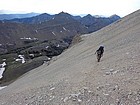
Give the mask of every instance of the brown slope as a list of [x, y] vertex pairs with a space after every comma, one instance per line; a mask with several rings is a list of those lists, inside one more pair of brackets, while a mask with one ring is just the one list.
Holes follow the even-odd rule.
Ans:
[[27, 25], [14, 23], [6, 22], [2, 22], [1, 20], [0, 25], [0, 42], [1, 44], [8, 43], [13, 43], [17, 41], [21, 38], [25, 36], [26, 37], [31, 36], [31, 33], [33, 29]]
[[[77, 104], [85, 105], [102, 104], [106, 105], [113, 104], [118, 105], [122, 104], [131, 105], [138, 105], [140, 98], [140, 67], [139, 63], [140, 51], [140, 37], [139, 32], [140, 34], [140, 10], [139, 10], [125, 17], [119, 21], [114, 23], [107, 27], [97, 32], [93, 33], [89, 36], [82, 36], [83, 41], [67, 50], [63, 54], [59, 56], [49, 65], [45, 64], [42, 66], [28, 73], [21, 78], [4, 89], [0, 93], [0, 102], [9, 105], [14, 104], [12, 105], [17, 105], [18, 103], [25, 104], [37, 104], [68, 105], [79, 105]], [[102, 44], [105, 45], [105, 53], [100, 63], [96, 62], [96, 57], [94, 53], [101, 43]]]

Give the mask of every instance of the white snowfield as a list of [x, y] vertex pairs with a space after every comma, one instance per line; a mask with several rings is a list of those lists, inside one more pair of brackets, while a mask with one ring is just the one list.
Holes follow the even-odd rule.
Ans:
[[[6, 63], [4, 62], [1, 64], [0, 65], [0, 80], [3, 76], [3, 73], [5, 70]], [[0, 87], [0, 90], [6, 88], [8, 86], [2, 86], [4, 87]], [[5, 59], [3, 59], [3, 61], [7, 60]]]
[[53, 32], [51, 33], [55, 36], [57, 35]]
[[2, 77], [4, 76], [2, 76], [5, 69], [5, 67], [1, 67], [3, 68], [0, 68], [0, 80]]
[[8, 86], [2, 86], [4, 87], [0, 87], [0, 91], [1, 90], [7, 87]]
[[[27, 105], [140, 105], [140, 10], [139, 10], [100, 30], [96, 32], [92, 33], [88, 35], [82, 36], [82, 41], [66, 50], [60, 55], [51, 60], [49, 64], [45, 64], [27, 73], [16, 81], [0, 91], [0, 102], [3, 105], [20, 105], [18, 104]], [[97, 62], [95, 52], [98, 48], [100, 44], [105, 46], [105, 52], [101, 60], [101, 62]]]
[[[38, 40], [38, 38], [34, 38], [26, 37], [22, 37], [24, 38], [19, 38], [21, 39], [32, 40]], [[39, 31], [35, 30], [36, 33]]]
[[5, 70], [6, 63], [4, 61], [1, 65], [0, 63], [0, 80], [3, 76], [2, 77], [3, 73]]
[[14, 61], [21, 61], [21, 63], [25, 63], [26, 62], [24, 56], [25, 55], [18, 55], [19, 58]]
[[63, 30], [67, 31], [68, 30], [64, 27], [63, 26]]

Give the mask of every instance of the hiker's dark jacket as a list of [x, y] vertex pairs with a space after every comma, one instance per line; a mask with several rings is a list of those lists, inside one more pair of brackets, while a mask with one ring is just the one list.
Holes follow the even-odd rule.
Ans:
[[95, 52], [99, 55], [103, 55], [104, 51], [104, 47], [102, 46]]

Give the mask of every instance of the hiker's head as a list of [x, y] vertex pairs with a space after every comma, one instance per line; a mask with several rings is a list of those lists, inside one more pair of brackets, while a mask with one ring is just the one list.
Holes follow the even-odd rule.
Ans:
[[102, 45], [100, 45], [100, 48], [104, 48], [104, 46]]

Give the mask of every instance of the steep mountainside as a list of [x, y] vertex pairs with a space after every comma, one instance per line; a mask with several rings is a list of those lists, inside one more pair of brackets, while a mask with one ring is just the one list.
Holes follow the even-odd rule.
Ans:
[[[0, 91], [0, 102], [4, 105], [32, 104], [38, 104], [42, 105], [46, 104], [51, 105], [97, 105], [111, 105], [109, 104], [120, 105], [124, 104], [127, 105], [139, 105], [140, 103], [140, 58], [139, 60], [140, 54], [140, 10], [135, 12], [106, 27], [100, 30], [89, 35], [84, 35], [79, 43], [73, 46], [57, 57], [54, 57], [50, 62], [43, 65], [27, 73], [16, 81]], [[101, 60], [101, 62], [97, 62], [94, 53], [101, 44], [105, 46], [105, 51], [104, 55]]]

